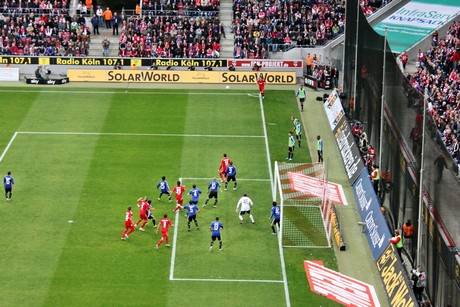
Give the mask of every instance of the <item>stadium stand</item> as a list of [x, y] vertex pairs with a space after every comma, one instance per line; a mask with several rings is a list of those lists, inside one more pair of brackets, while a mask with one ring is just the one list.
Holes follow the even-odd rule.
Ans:
[[[257, 50], [267, 50], [272, 52], [285, 51], [295, 46], [310, 47], [323, 44], [343, 32], [345, 19], [345, 8], [341, 2], [335, 1], [324, 3], [309, 1], [297, 1], [263, 2], [234, 0], [233, 5], [234, 22], [232, 29], [235, 34], [235, 58], [256, 58], [261, 57]], [[250, 52], [239, 52], [246, 49]]]
[[58, 1], [56, 0], [24, 1], [20, 2], [15, 0], [4, 0], [0, 8], [0, 13], [6, 16], [14, 15], [27, 14], [34, 14], [35, 16], [39, 16], [43, 14], [52, 16], [64, 14], [64, 15], [68, 14], [69, 6], [67, 0]]
[[[438, 39], [437, 33], [433, 37], [433, 42], [430, 49], [425, 53], [419, 50], [417, 61], [417, 71], [411, 74], [407, 73], [407, 77], [411, 85], [417, 90], [423, 92], [427, 89], [429, 97], [429, 109], [439, 133], [439, 137], [444, 143], [457, 164], [460, 164], [460, 150], [458, 140], [460, 137], [460, 85], [459, 81], [460, 45], [460, 22], [454, 22], [450, 27], [444, 39]], [[416, 106], [419, 103], [415, 101]]]
[[[266, 2], [239, 0], [233, 0], [233, 21], [232, 30], [235, 34], [235, 58], [267, 58], [267, 51], [273, 52], [286, 51], [293, 47], [312, 47], [325, 44], [339, 35], [343, 33], [345, 21], [345, 7], [343, 1], [321, 1], [303, 0]], [[367, 17], [372, 14], [381, 7], [389, 3], [390, 1], [361, 0], [361, 6]]]
[[123, 25], [121, 34], [119, 38], [119, 56], [124, 57], [151, 57], [174, 58], [214, 58], [219, 57], [220, 49], [221, 25], [214, 12], [210, 15], [208, 10], [207, 16], [164, 16], [160, 14], [155, 16], [151, 14], [142, 17], [136, 16], [132, 16], [127, 18]]
[[[269, 57], [269, 52], [285, 51], [295, 46], [311, 47], [324, 44], [343, 32], [345, 19], [345, 10], [342, 2], [337, 0], [327, 2], [307, 0], [264, 2], [241, 0], [233, 0], [234, 58], [244, 58], [265, 59]], [[124, 17], [123, 30], [119, 39], [119, 57], [216, 58], [220, 56], [220, 36], [224, 34], [224, 28], [219, 19], [220, 0], [192, 0], [168, 2], [159, 0], [151, 1], [145, 0], [143, 4], [143, 18], [136, 16]], [[77, 56], [88, 56], [91, 30], [86, 24], [85, 17], [88, 10], [81, 0], [75, 8], [77, 15], [70, 17], [68, 0], [33, 1], [20, 3], [14, 0], [5, 0], [0, 10], [0, 26], [2, 27], [0, 53], [4, 55]], [[387, 2], [363, 0], [361, 6], [367, 15], [373, 12]]]
[[85, 18], [81, 15], [70, 18], [68, 5], [66, 1], [54, 1], [24, 2], [20, 8], [14, 0], [10, 0], [3, 3], [0, 14], [0, 54], [6, 55], [63, 56], [84, 56], [88, 55], [90, 36], [90, 29], [86, 25]]

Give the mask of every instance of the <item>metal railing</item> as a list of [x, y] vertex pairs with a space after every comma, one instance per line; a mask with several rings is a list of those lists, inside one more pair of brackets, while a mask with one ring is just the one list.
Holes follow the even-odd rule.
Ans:
[[[146, 16], [154, 17], [158, 16], [171, 17], [181, 17], [179, 16], [188, 17], [218, 17], [220, 12], [218, 11], [202, 9], [196, 7], [191, 9], [172, 10], [156, 9], [142, 8], [141, 15]], [[129, 10], [123, 8], [122, 10], [126, 16], [137, 16], [135, 10]]]

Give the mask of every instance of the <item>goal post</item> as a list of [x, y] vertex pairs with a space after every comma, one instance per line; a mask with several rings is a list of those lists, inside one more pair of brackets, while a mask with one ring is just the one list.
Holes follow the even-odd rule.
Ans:
[[332, 203], [329, 199], [329, 190], [327, 182], [327, 169], [324, 163], [293, 163], [275, 162], [274, 173], [275, 199], [280, 206], [281, 212], [280, 231], [279, 229], [280, 238], [283, 247], [293, 247], [326, 248], [331, 247], [331, 224], [332, 226], [331, 211]]

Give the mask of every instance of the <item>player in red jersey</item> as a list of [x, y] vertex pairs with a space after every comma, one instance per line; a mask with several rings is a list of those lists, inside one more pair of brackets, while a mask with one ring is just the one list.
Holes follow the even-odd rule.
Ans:
[[121, 238], [122, 240], [126, 240], [128, 237], [128, 235], [132, 233], [135, 229], [132, 219], [132, 216], [133, 214], [131, 210], [132, 208], [133, 207], [129, 206], [126, 213], [125, 222], [125, 229], [123, 233]]
[[168, 231], [170, 226], [173, 227], [175, 227], [174, 226], [171, 221], [167, 216], [167, 214], [164, 214], [164, 217], [159, 221], [156, 232], [157, 234], [159, 229], [161, 225], [161, 228], [162, 236], [158, 243], [154, 246], [157, 250], [162, 243], [164, 239], [166, 242], [166, 247], [169, 247], [169, 240]]
[[220, 177], [222, 182], [224, 182], [226, 181], [226, 177], [225, 172], [231, 160], [228, 158], [226, 153], [224, 153], [218, 170], [219, 172]]
[[140, 208], [140, 213], [139, 220], [135, 223], [134, 227], [138, 227], [137, 226], [141, 221], [145, 221], [144, 222], [139, 229], [141, 231], [145, 231], [144, 227], [147, 225], [148, 221], [149, 218], [153, 219], [153, 224], [155, 227], [155, 221], [153, 217], [150, 212], [151, 210], [152, 212], [153, 208], [151, 205], [151, 201], [147, 199], [149, 198], [146, 195], [144, 198], [140, 198], [137, 200], [139, 204], [136, 205]]
[[258, 78], [257, 83], [259, 87], [260, 94], [263, 100], [265, 97], [264, 93], [265, 85], [265, 81], [262, 75], [263, 74], [260, 74], [259, 79]]
[[182, 209], [183, 199], [183, 195], [185, 191], [185, 186], [181, 185], [181, 181], [177, 181], [177, 185], [173, 188], [172, 193], [175, 193], [176, 201], [177, 203], [175, 208], [173, 212], [175, 213], [179, 210]]

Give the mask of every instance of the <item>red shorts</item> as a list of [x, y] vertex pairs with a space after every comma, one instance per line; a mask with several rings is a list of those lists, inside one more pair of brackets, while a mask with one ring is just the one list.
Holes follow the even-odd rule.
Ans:
[[125, 221], [125, 227], [126, 229], [133, 228], [134, 226], [133, 222], [131, 221]]
[[162, 237], [168, 237], [168, 230], [162, 230]]
[[140, 210], [140, 213], [139, 218], [144, 220], [147, 219], [148, 219], [147, 212], [146, 210]]
[[176, 198], [177, 204], [182, 205], [183, 201], [183, 200], [182, 196], [181, 198]]

